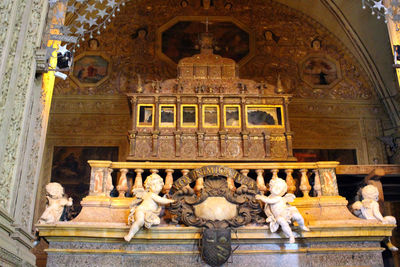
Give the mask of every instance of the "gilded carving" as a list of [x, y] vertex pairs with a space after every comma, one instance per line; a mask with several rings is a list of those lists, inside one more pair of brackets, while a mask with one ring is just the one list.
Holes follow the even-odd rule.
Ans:
[[265, 154], [264, 144], [263, 139], [259, 140], [256, 140], [252, 139], [250, 143], [249, 141], [249, 154], [251, 158], [263, 158]]
[[140, 158], [145, 158], [150, 157], [151, 149], [151, 139], [147, 138], [137, 138], [136, 141], [136, 155]]
[[172, 157], [170, 156], [175, 154], [175, 149], [174, 140], [172, 136], [167, 139], [167, 138], [161, 141], [159, 147], [159, 154], [161, 158], [166, 158], [166, 159], [170, 158]]
[[233, 139], [228, 139], [227, 142], [227, 156], [232, 158], [239, 157], [239, 156], [241, 153], [240, 141], [232, 140]]
[[[256, 53], [248, 63], [241, 65], [240, 72], [242, 77], [275, 84], [279, 72], [286, 93], [294, 93], [296, 97], [309, 98], [356, 99], [369, 99], [372, 95], [368, 78], [357, 62], [336, 38], [318, 23], [296, 11], [278, 3], [271, 1], [268, 9], [263, 1], [242, 2], [236, 1], [233, 9], [217, 8], [204, 9], [194, 4], [190, 3], [184, 7], [172, 1], [166, 2], [158, 0], [150, 3], [136, 2], [128, 3], [126, 7], [98, 38], [100, 45], [97, 50], [112, 56], [110, 80], [97, 87], [83, 89], [67, 81], [60, 81], [61, 87], [57, 86], [56, 94], [119, 94], [129, 92], [135, 92], [137, 88], [137, 73], [146, 81], [164, 80], [177, 76], [175, 66], [164, 62], [161, 55], [154, 52], [158, 49], [164, 49], [161, 40], [162, 26], [172, 19], [180, 16], [188, 20], [202, 16], [208, 16], [211, 22], [214, 18], [220, 22], [224, 16], [228, 16], [229, 21], [235, 18], [240, 18], [240, 27], [253, 29], [255, 38], [254, 44]], [[329, 57], [338, 64], [338, 70], [343, 72], [343, 81], [329, 89], [315, 89], [300, 78], [301, 63], [310, 55], [317, 55], [325, 58]], [[90, 50], [88, 43], [83, 43], [76, 56]], [[215, 47], [223, 51], [225, 47], [217, 42]], [[196, 53], [196, 42], [192, 46], [193, 53]], [[148, 20], [149, 15], [153, 20]]]
[[209, 141], [208, 143], [207, 141], [204, 150], [206, 159], [207, 158], [213, 158], [217, 157], [219, 152], [218, 147], [218, 142], [214, 141]]

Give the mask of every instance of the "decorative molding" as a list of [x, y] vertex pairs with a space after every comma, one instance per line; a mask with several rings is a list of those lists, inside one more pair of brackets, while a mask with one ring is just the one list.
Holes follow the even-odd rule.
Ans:
[[[8, 263], [13, 264], [17, 266], [21, 266], [23, 261], [21, 258], [12, 253], [8, 251], [3, 248], [0, 247], [0, 259], [3, 260], [7, 261]], [[1, 264], [1, 260], [0, 262]]]

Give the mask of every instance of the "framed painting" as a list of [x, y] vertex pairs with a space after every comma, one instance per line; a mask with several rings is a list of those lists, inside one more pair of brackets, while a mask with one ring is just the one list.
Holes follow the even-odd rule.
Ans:
[[111, 65], [109, 60], [106, 56], [99, 52], [89, 52], [80, 55], [76, 57], [74, 62], [73, 71], [71, 77], [79, 86], [84, 87], [89, 87], [98, 86], [108, 78], [111, 70]]
[[[73, 211], [71, 215], [74, 217], [78, 214], [81, 209], [81, 205], [80, 204], [81, 200], [89, 194], [89, 190], [91, 169], [90, 165], [88, 164], [88, 160], [103, 160], [118, 161], [118, 147], [91, 147], [71, 146], [73, 147], [65, 146], [55, 146], [53, 151], [52, 168], [50, 181], [60, 183], [64, 188], [67, 195], [73, 198]], [[116, 185], [116, 175], [113, 173], [113, 184]]]
[[154, 125], [154, 104], [139, 104], [137, 108], [137, 126], [140, 127], [153, 127]]
[[306, 83], [313, 88], [330, 88], [337, 84], [341, 79], [341, 75], [340, 66], [338, 62], [332, 58], [328, 56], [324, 55], [311, 55], [304, 60], [301, 65], [301, 71], [300, 75], [302, 80]]
[[204, 33], [206, 29], [206, 21], [208, 21], [208, 31], [213, 34], [214, 39], [213, 48], [214, 53], [223, 57], [234, 59], [240, 66], [249, 61], [254, 54], [255, 42], [254, 34], [244, 24], [232, 17], [208, 16], [179, 16], [174, 18], [159, 28], [157, 32], [157, 39], [158, 47], [157, 52], [160, 57], [172, 65], [176, 65], [182, 58], [190, 57], [196, 54], [200, 53], [199, 38], [200, 34]]
[[283, 107], [280, 105], [246, 105], [246, 126], [250, 128], [284, 127], [282, 113]]
[[225, 105], [224, 108], [224, 122], [225, 128], [241, 128], [241, 116], [240, 105]]
[[182, 104], [181, 107], [181, 127], [185, 128], [193, 128], [198, 126], [198, 119], [197, 121], [198, 115], [198, 109], [197, 105], [189, 104]]
[[217, 105], [203, 105], [203, 112], [202, 116], [203, 122], [202, 120], [203, 126], [203, 127], [208, 128], [219, 128], [220, 124], [220, 122], [219, 117], [220, 119], [219, 106]]
[[175, 117], [176, 111], [176, 107], [175, 105], [167, 104], [160, 104], [159, 109], [159, 123], [160, 127], [175, 127], [176, 125], [176, 121]]

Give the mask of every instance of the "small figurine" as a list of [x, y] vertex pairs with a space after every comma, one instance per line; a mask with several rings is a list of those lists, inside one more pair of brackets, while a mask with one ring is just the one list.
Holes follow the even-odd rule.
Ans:
[[295, 199], [295, 195], [289, 193], [285, 195], [287, 191], [287, 184], [282, 178], [276, 178], [271, 180], [269, 184], [271, 193], [268, 197], [263, 195], [256, 195], [256, 199], [260, 200], [266, 204], [264, 210], [264, 211], [267, 216], [266, 222], [270, 224], [270, 228], [271, 232], [276, 232], [280, 225], [283, 231], [289, 238], [289, 243], [294, 243], [295, 239], [289, 224], [294, 220], [297, 221], [300, 227], [304, 231], [309, 231], [309, 229], [305, 226], [303, 217], [299, 212], [296, 207], [291, 206], [286, 203], [291, 202]]
[[160, 224], [160, 220], [159, 215], [161, 211], [161, 207], [158, 205], [166, 205], [174, 202], [174, 200], [169, 199], [161, 197], [158, 195], [161, 191], [164, 185], [163, 180], [158, 174], [154, 173], [147, 177], [144, 183], [145, 189], [139, 188], [133, 190], [134, 196], [136, 196], [133, 201], [131, 205], [131, 209], [130, 214], [128, 218], [128, 223], [132, 223], [129, 233], [123, 238], [129, 242], [136, 233], [143, 225], [147, 228], [149, 228], [153, 225], [157, 225]]
[[72, 198], [67, 199], [64, 195], [64, 188], [58, 183], [54, 182], [46, 185], [46, 197], [48, 202], [45, 210], [39, 219], [38, 223], [55, 223], [59, 221], [64, 209], [64, 206], [72, 206], [73, 202]]
[[387, 216], [383, 217], [380, 211], [378, 202], [379, 196], [379, 191], [375, 186], [371, 185], [366, 185], [368, 186], [363, 187], [361, 192], [363, 199], [362, 201], [357, 201], [352, 204], [353, 213], [360, 218], [369, 220], [374, 219], [379, 221], [385, 224], [396, 224], [396, 219], [392, 216]]

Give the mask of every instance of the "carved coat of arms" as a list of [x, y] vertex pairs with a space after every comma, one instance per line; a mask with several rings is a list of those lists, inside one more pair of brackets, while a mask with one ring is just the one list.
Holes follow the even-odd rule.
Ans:
[[230, 228], [222, 229], [209, 229], [205, 228], [203, 232], [202, 243], [202, 257], [205, 262], [211, 266], [219, 266], [223, 264], [228, 260], [230, 256], [232, 251], [231, 246], [231, 232]]

